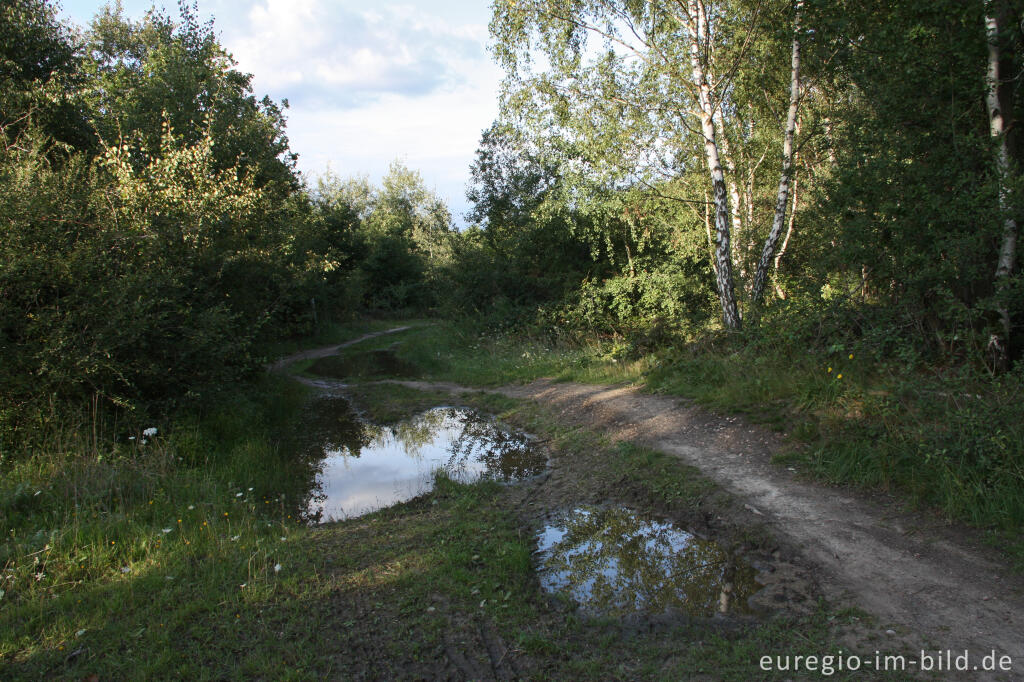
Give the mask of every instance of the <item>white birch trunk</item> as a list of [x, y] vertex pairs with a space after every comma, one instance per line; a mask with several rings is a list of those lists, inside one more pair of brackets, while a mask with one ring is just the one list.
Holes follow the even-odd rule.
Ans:
[[751, 292], [751, 304], [758, 305], [762, 300], [769, 270], [772, 264], [776, 245], [785, 225], [786, 211], [793, 165], [793, 146], [800, 96], [800, 21], [803, 4], [802, 0], [797, 0], [795, 6], [791, 64], [791, 88], [786, 128], [784, 137], [782, 167], [777, 198], [772, 226], [765, 243], [755, 276]]
[[[777, 274], [779, 272], [782, 259], [787, 249], [794, 229], [795, 221], [795, 216], [798, 209], [799, 191], [798, 184], [799, 176], [794, 176], [792, 194], [792, 209], [791, 209], [786, 233], [782, 243], [777, 252], [774, 261], [774, 269]], [[785, 301], [786, 297], [785, 291], [781, 287], [776, 279], [775, 286], [776, 295], [781, 299]]]
[[[1003, 237], [995, 274], [997, 290], [1003, 291], [1014, 268], [1017, 233], [1016, 221], [1008, 211], [1008, 200], [1007, 177], [1009, 170], [1009, 156], [1005, 133], [1005, 120], [1000, 106], [999, 93], [1000, 84], [999, 67], [1000, 54], [999, 43], [999, 24], [989, 0], [987, 0], [985, 23], [988, 46], [988, 67], [986, 76], [987, 92], [987, 103], [990, 122], [990, 135], [997, 144], [996, 159], [999, 186], [998, 193], [999, 212], [1003, 219]], [[996, 353], [998, 364], [1005, 368], [1008, 363], [1011, 322], [1007, 307], [1004, 302], [998, 308], [1001, 324], [1002, 339], [994, 336], [990, 341], [990, 345]]]
[[[731, 203], [731, 211], [732, 233], [731, 237], [733, 266], [740, 269], [741, 281], [745, 275], [742, 269], [742, 258], [741, 249], [738, 248], [741, 243], [744, 228], [741, 210], [741, 196], [735, 180], [736, 174], [736, 167], [731, 154], [727, 135], [725, 133], [724, 115], [720, 105], [716, 109], [715, 122], [719, 135], [717, 140], [725, 167], [728, 173], [725, 177]], [[709, 80], [714, 78], [712, 73], [706, 73]]]
[[711, 89], [702, 63], [700, 37], [705, 34], [706, 20], [702, 0], [687, 0], [691, 20], [690, 57], [693, 78], [698, 90], [698, 98], [701, 114], [701, 124], [706, 157], [711, 178], [715, 213], [715, 231], [716, 250], [715, 255], [718, 289], [724, 324], [728, 329], [740, 330], [741, 322], [734, 290], [730, 245], [730, 213], [725, 179], [717, 146], [714, 118], [715, 107], [711, 97]]

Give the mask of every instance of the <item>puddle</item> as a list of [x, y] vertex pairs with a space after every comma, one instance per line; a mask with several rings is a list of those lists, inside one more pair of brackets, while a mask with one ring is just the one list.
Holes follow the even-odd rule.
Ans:
[[760, 589], [753, 569], [712, 542], [700, 539], [666, 522], [643, 518], [626, 508], [578, 508], [557, 517], [538, 534], [539, 578], [545, 591], [564, 594], [579, 604], [580, 610], [593, 615], [624, 616], [637, 613], [656, 615], [675, 611], [698, 617], [708, 617], [716, 614], [750, 612], [747, 599]]
[[416, 365], [398, 357], [393, 349], [381, 349], [349, 354], [343, 357], [329, 356], [317, 359], [308, 369], [308, 373], [325, 377], [344, 380], [388, 377], [417, 378], [421, 373]]
[[315, 434], [313, 448], [320, 450], [314, 484], [306, 505], [306, 515], [312, 522], [324, 522], [355, 517], [410, 499], [432, 488], [434, 472], [443, 468], [454, 480], [469, 482], [485, 477], [508, 482], [539, 474], [546, 467], [546, 458], [522, 435], [510, 432], [472, 411], [458, 408], [436, 408], [392, 426], [380, 427], [359, 422], [341, 398], [325, 398], [327, 408], [317, 407], [318, 417], [309, 423]]

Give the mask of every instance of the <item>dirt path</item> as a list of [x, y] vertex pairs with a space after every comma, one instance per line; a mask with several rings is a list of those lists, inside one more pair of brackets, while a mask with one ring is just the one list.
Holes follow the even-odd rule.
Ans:
[[[740, 418], [717, 416], [680, 399], [643, 393], [632, 387], [609, 387], [540, 380], [529, 384], [486, 389], [510, 397], [536, 401], [555, 411], [564, 422], [598, 430], [614, 440], [626, 440], [672, 454], [693, 465], [737, 499], [757, 521], [767, 524], [775, 536], [815, 575], [824, 595], [834, 603], [859, 607], [878, 619], [878, 649], [916, 653], [917, 649], [971, 651], [972, 665], [991, 652], [1013, 657], [1014, 673], [997, 679], [1024, 679], [1024, 579], [1011, 573], [993, 550], [980, 544], [969, 529], [945, 524], [930, 515], [903, 512], [889, 499], [864, 495], [799, 479], [793, 470], [770, 462], [783, 443], [776, 433], [744, 423]], [[279, 370], [298, 360], [323, 357], [370, 338], [407, 329], [403, 327], [363, 336], [344, 344], [298, 353], [273, 365]], [[446, 382], [392, 381], [413, 388], [463, 393], [477, 390]], [[326, 390], [344, 389], [344, 383], [299, 379]]]
[[[412, 329], [412, 326], [407, 325], [376, 332], [368, 333], [351, 340], [335, 345], [306, 350], [281, 358], [268, 366], [269, 371], [281, 372], [294, 363], [304, 360], [317, 359], [334, 355], [340, 350], [367, 340]], [[315, 387], [328, 389], [335, 388], [343, 388], [344, 384], [338, 382], [320, 381], [296, 375], [292, 377], [301, 382]]]
[[[948, 526], [927, 515], [902, 512], [890, 501], [799, 480], [791, 469], [770, 463], [770, 458], [782, 445], [778, 435], [742, 422], [738, 417], [719, 417], [682, 400], [643, 393], [634, 388], [539, 381], [525, 385], [491, 389], [506, 396], [537, 401], [557, 411], [565, 422], [596, 427], [614, 440], [629, 440], [679, 457], [699, 469], [726, 490], [795, 551], [818, 578], [822, 591], [829, 600], [862, 608], [879, 620], [878, 648], [916, 653], [921, 646], [933, 650], [971, 651], [972, 665], [993, 650], [1013, 657], [1015, 676], [1024, 680], [1024, 580], [1008, 571], [992, 550], [975, 541], [969, 529]], [[460, 393], [471, 390], [448, 383], [396, 382], [407, 386]]]

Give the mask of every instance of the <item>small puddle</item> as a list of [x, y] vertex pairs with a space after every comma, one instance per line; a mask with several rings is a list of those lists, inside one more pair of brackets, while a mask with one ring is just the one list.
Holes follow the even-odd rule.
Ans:
[[708, 617], [718, 614], [751, 612], [747, 600], [762, 587], [756, 582], [754, 569], [712, 542], [701, 539], [666, 522], [643, 518], [626, 508], [577, 508], [557, 517], [538, 534], [539, 578], [545, 591], [564, 594], [574, 600], [582, 611], [593, 615], [624, 616], [637, 613], [656, 615], [676, 611], [693, 616]]
[[311, 521], [320, 523], [356, 517], [416, 497], [432, 488], [435, 471], [443, 470], [454, 480], [469, 482], [486, 477], [507, 483], [541, 473], [546, 466], [546, 458], [525, 436], [507, 431], [492, 421], [470, 410], [450, 407], [436, 408], [391, 426], [374, 426], [360, 422], [334, 398], [326, 403], [333, 406], [334, 416], [325, 417], [321, 408], [319, 418], [312, 423], [316, 430], [320, 461], [305, 513]]

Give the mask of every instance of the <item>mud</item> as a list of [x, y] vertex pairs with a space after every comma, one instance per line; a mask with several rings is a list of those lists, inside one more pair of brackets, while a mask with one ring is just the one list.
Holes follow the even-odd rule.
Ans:
[[[738, 500], [747, 523], [764, 526], [778, 542], [767, 588], [753, 598], [767, 603], [805, 601], [818, 591], [834, 605], [861, 608], [875, 620], [850, 636], [850, 645], [918, 653], [919, 649], [969, 651], [978, 659], [992, 651], [1012, 656], [1017, 670], [1024, 661], [1024, 579], [1010, 570], [993, 549], [979, 542], [978, 531], [948, 522], [931, 514], [903, 510], [894, 499], [802, 480], [795, 470], [770, 462], [783, 447], [783, 436], [731, 416], [715, 415], [683, 399], [643, 393], [638, 387], [609, 387], [540, 380], [529, 384], [489, 389], [509, 397], [535, 401], [552, 410], [564, 423], [584, 425], [614, 440], [640, 444], [677, 457], [698, 469]], [[476, 390], [445, 383], [403, 381], [397, 383], [416, 388], [464, 393]], [[1022, 679], [1016, 672], [997, 679]]]
[[[851, 647], [917, 653], [920, 649], [970, 651], [976, 660], [992, 651], [1013, 657], [1015, 672], [1000, 678], [975, 673], [972, 679], [1022, 679], [1017, 671], [1024, 663], [1024, 578], [1013, 573], [994, 550], [980, 542], [979, 531], [947, 522], [931, 514], [904, 510], [895, 499], [802, 480], [798, 472], [770, 461], [784, 444], [781, 435], [744, 422], [741, 418], [716, 415], [681, 399], [643, 393], [636, 387], [607, 387], [542, 380], [527, 384], [487, 390], [543, 405], [565, 424], [584, 426], [617, 441], [636, 443], [677, 457], [700, 470], [737, 501], [736, 510], [706, 520], [707, 525], [744, 523], [765, 528], [778, 544], [771, 553], [772, 563], [758, 577], [767, 585], [751, 599], [755, 605], [783, 604], [795, 610], [821, 594], [836, 607], [855, 607], [869, 614], [861, 630], [848, 632]], [[574, 463], [554, 457], [543, 484], [525, 487], [518, 504], [522, 509], [550, 510], [566, 500], [584, 500], [594, 492], [574, 486]], [[411, 388], [447, 391], [457, 395], [477, 390], [443, 382], [395, 381]], [[327, 356], [342, 346], [335, 346], [322, 353]]]

